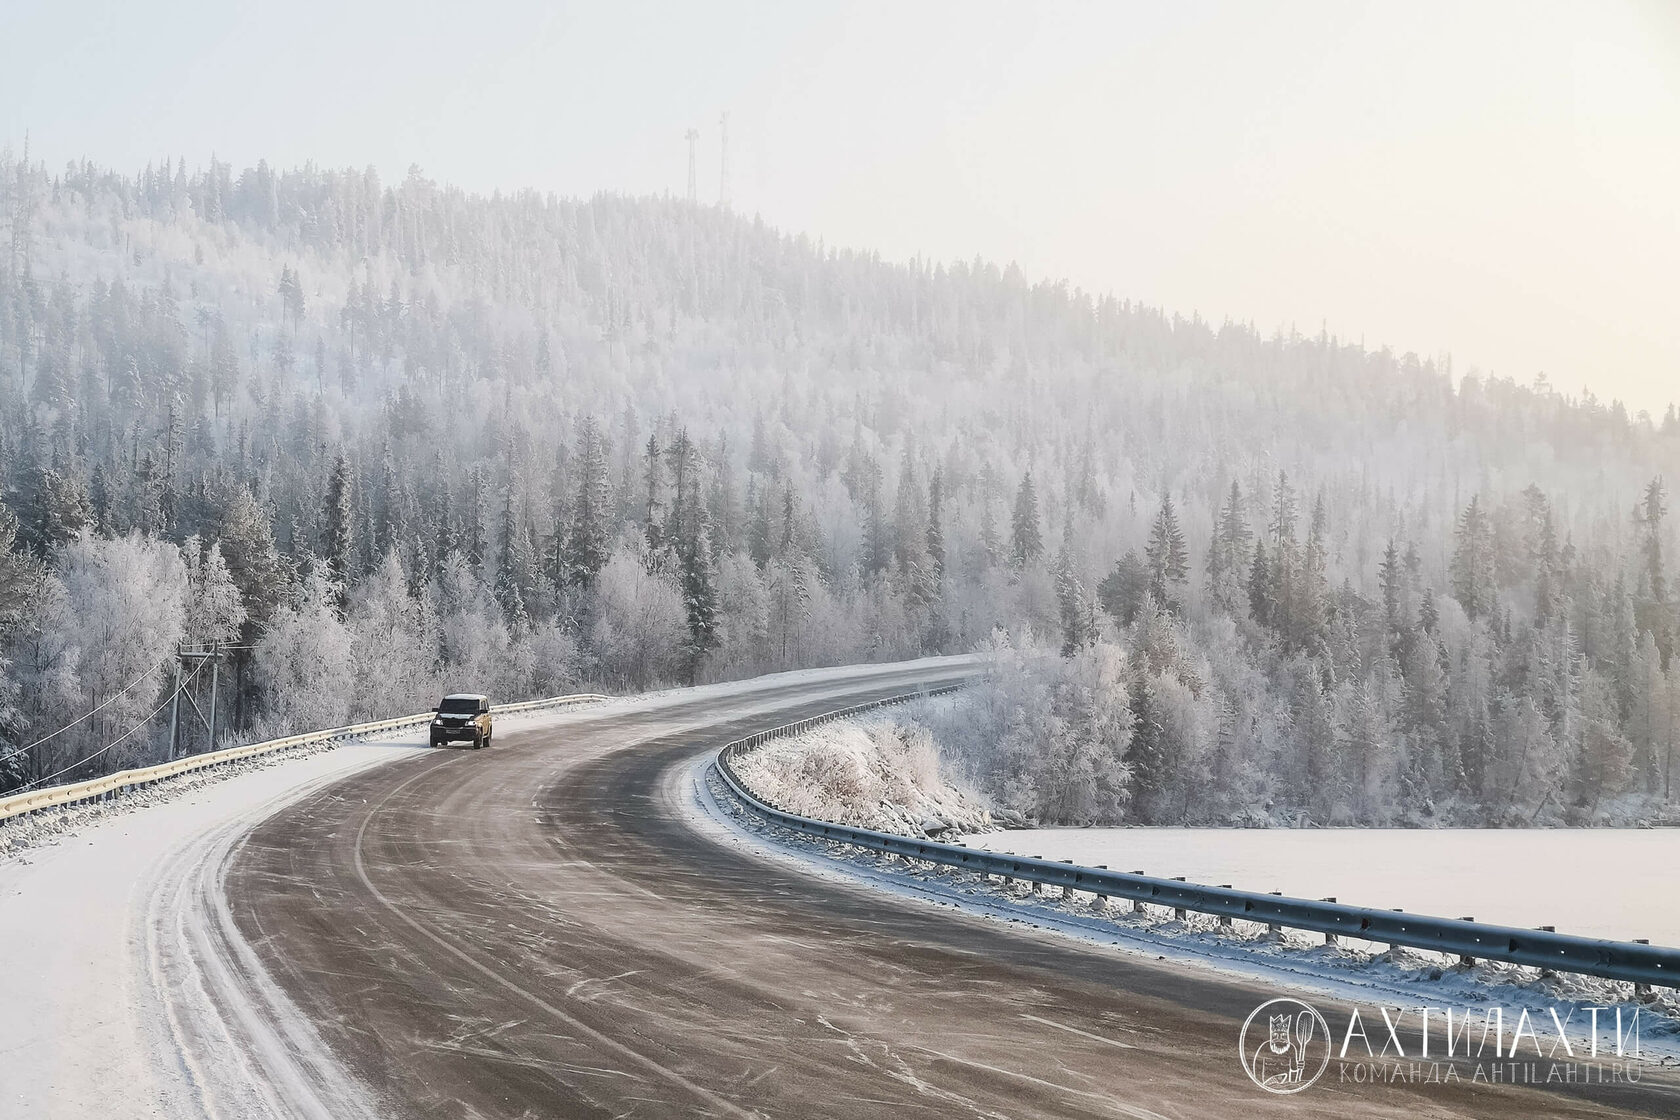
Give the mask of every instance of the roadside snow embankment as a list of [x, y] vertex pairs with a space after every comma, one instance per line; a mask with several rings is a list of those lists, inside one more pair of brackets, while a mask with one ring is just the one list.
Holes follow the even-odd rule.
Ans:
[[826, 724], [799, 736], [771, 741], [735, 760], [734, 770], [751, 791], [785, 811], [863, 828], [914, 836], [948, 832], [984, 832], [996, 827], [986, 805], [973, 793], [958, 786], [944, 774], [935, 742], [924, 728], [883, 716]]
[[[367, 1116], [372, 1111], [358, 1105], [360, 1089], [317, 1056], [325, 1054], [301, 1010], [262, 994], [271, 987], [231, 919], [221, 888], [222, 867], [252, 826], [280, 808], [360, 770], [426, 754], [424, 739], [322, 745], [184, 775], [127, 797], [10, 822], [0, 835], [34, 847], [0, 854], [0, 958], [30, 964], [0, 972], [0, 1117]], [[331, 1112], [287, 1109], [276, 1100], [321, 1069], [330, 1073]], [[250, 1007], [261, 1007], [262, 1027], [291, 1047], [262, 1050], [246, 1036]]]
[[102, 799], [72, 802], [0, 821], [0, 860], [9, 855], [60, 841], [104, 819], [167, 803], [188, 794], [196, 794], [232, 778], [308, 758], [342, 746], [338, 741], [323, 741], [269, 754], [259, 755], [203, 769], [187, 771], [149, 785], [118, 790]]

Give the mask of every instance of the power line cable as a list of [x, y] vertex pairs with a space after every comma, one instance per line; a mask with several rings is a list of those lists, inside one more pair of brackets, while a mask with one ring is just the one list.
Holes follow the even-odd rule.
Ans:
[[204, 664], [202, 660], [183, 680], [178, 688], [172, 692], [157, 708], [137, 722], [122, 734], [93, 753], [76, 762], [62, 768], [49, 775], [22, 785], [17, 792], [21, 792], [48, 782], [100, 757], [124, 741], [147, 724], [167, 707], [192, 681], [202, 670]]
[[123, 696], [173, 658], [165, 657], [144, 671], [121, 690], [111, 696], [91, 710], [65, 726], [27, 745], [0, 756], [0, 762], [4, 762], [13, 757], [26, 753], [81, 724]]

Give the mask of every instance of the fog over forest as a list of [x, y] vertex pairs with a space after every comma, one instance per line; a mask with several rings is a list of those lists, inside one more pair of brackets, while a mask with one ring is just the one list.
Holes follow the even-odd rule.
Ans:
[[[412, 171], [398, 184], [365, 172], [159, 163], [133, 176], [82, 163], [56, 170], [0, 154], [0, 496], [0, 793], [164, 758], [177, 645], [233, 644], [219, 687], [228, 735], [248, 738], [423, 710], [454, 688], [515, 700], [594, 684], [619, 690], [984, 647], [993, 655], [991, 679], [934, 733], [988, 798], [1049, 823], [1584, 824], [1679, 819], [1680, 670], [1665, 479], [1680, 478], [1680, 414], [1657, 417], [1322, 334], [1266, 334], [1039, 280], [990, 262], [885, 262], [672, 197], [467, 195]], [[208, 748], [192, 723], [181, 749]]]

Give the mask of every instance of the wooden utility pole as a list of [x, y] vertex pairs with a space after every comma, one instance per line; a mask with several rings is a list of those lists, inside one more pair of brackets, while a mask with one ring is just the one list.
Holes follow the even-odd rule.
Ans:
[[211, 692], [210, 701], [208, 750], [214, 750], [216, 743], [220, 654], [220, 643], [213, 643], [211, 653], [212, 663]]
[[177, 757], [177, 750], [180, 698], [182, 690], [182, 668], [185, 660], [184, 655], [178, 646], [174, 675], [174, 689], [171, 701], [171, 714], [168, 758], [171, 762]]

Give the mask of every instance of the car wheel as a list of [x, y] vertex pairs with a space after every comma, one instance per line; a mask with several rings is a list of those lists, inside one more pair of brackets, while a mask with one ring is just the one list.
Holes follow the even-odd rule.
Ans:
[[476, 750], [481, 749], [485, 744], [485, 739], [482, 733], [475, 733], [473, 740], [473, 748]]
[[491, 745], [493, 733], [487, 733], [484, 737], [483, 742], [483, 746], [488, 749]]

